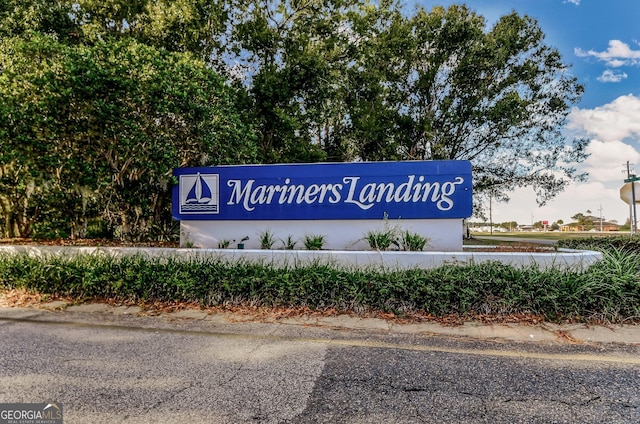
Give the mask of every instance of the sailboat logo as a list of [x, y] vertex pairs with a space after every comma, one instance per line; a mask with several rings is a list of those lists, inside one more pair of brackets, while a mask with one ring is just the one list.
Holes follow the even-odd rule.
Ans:
[[180, 175], [180, 213], [213, 213], [217, 214], [219, 205], [218, 192], [218, 184], [219, 174], [203, 174], [198, 172], [196, 175]]

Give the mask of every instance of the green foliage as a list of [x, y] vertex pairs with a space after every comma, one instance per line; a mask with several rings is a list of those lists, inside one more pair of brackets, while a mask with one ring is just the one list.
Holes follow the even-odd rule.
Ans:
[[230, 40], [230, 53], [240, 66], [254, 71], [238, 75], [239, 79], [249, 87], [247, 107], [253, 115], [258, 131], [262, 162], [316, 162], [325, 159], [326, 153], [321, 147], [327, 143], [330, 134], [338, 130], [332, 126], [340, 119], [336, 116], [336, 80], [340, 79], [339, 62], [349, 60], [344, 56], [345, 40], [340, 40], [338, 30], [345, 21], [344, 14], [355, 9], [360, 2], [336, 0], [323, 1], [315, 0], [295, 4], [279, 0], [262, 2], [249, 0], [231, 11], [231, 19], [234, 23]]
[[606, 251], [613, 249], [614, 250], [621, 250], [640, 254], [640, 235], [628, 236], [630, 235], [620, 235], [618, 236], [604, 236], [586, 237], [566, 238], [558, 240], [556, 244], [559, 247], [563, 248], [589, 250]]
[[544, 35], [533, 19], [514, 13], [501, 17], [492, 28], [487, 28], [485, 19], [464, 6], [437, 7], [429, 12], [421, 9], [409, 17], [393, 4], [383, 3], [378, 7], [360, 15], [353, 31], [369, 31], [376, 21], [376, 37], [359, 37], [358, 51], [363, 53], [352, 58], [357, 65], [348, 68], [344, 88], [346, 92], [344, 99], [350, 127], [344, 141], [355, 140], [358, 157], [369, 160], [426, 159], [468, 159], [474, 164], [474, 193], [492, 193], [495, 198], [504, 199], [508, 190], [520, 186], [533, 186], [541, 203], [556, 194], [573, 178], [580, 178], [574, 169], [562, 164], [584, 160], [585, 140], [566, 141], [560, 132], [571, 104], [579, 99], [583, 89], [568, 72], [556, 50], [544, 44]]
[[576, 221], [582, 231], [587, 231], [595, 227], [594, 223], [592, 219], [589, 215], [585, 215], [581, 213], [578, 213], [571, 217], [571, 218]]
[[398, 1], [337, 0], [213, 2], [206, 0], [90, 0], [82, 1], [6, 0], [0, 2], [0, 223], [4, 235], [59, 234], [77, 238], [86, 234], [87, 222], [99, 216], [107, 223], [109, 232], [127, 238], [148, 238], [152, 227], [170, 222], [168, 207], [172, 167], [243, 163], [426, 159], [465, 159], [473, 162], [476, 210], [482, 211], [483, 193], [504, 201], [512, 187], [532, 186], [540, 203], [551, 198], [569, 182], [583, 177], [570, 165], [585, 159], [585, 140], [566, 140], [562, 128], [571, 105], [579, 100], [583, 89], [570, 74], [557, 50], [547, 45], [535, 19], [513, 13], [500, 18], [491, 26], [464, 4], [407, 13]]
[[54, 36], [59, 39], [71, 42], [77, 37], [77, 27], [74, 22], [72, 5], [77, 2], [67, 1], [34, 0], [1, 0], [0, 5], [0, 38], [19, 36], [33, 31]]
[[398, 245], [400, 250], [407, 251], [421, 251], [428, 245], [429, 241], [429, 237], [424, 237], [416, 233], [412, 233], [408, 231], [405, 231], [400, 234], [398, 241]]
[[225, 249], [229, 248], [230, 245], [233, 240], [223, 239], [218, 242], [218, 249]]
[[165, 242], [176, 242], [180, 240], [180, 227], [178, 221], [172, 221], [168, 222], [164, 221], [153, 225], [150, 229], [149, 234], [149, 238], [154, 241]]
[[100, 204], [102, 217], [123, 239], [148, 237], [152, 227], [170, 222], [171, 172], [174, 167], [253, 162], [257, 151], [252, 131], [237, 111], [234, 91], [204, 63], [187, 54], [170, 53], [126, 39], [97, 42], [91, 46], [66, 46], [47, 36], [32, 34], [28, 39], [4, 39], [0, 45], [0, 139], [4, 153], [0, 160], [0, 202], [8, 230], [16, 228], [20, 235], [29, 236], [33, 230], [34, 222], [44, 219], [51, 225], [57, 219], [68, 226], [68, 231], [77, 233], [97, 211]]
[[93, 44], [98, 41], [127, 38], [161, 49], [173, 52], [190, 52], [205, 60], [221, 48], [215, 37], [225, 31], [227, 17], [226, 6], [223, 2], [212, 2], [208, 0], [90, 0], [77, 1], [73, 0], [54, 1], [36, 0], [5, 0], [0, 3], [0, 35], [9, 37], [18, 36], [34, 31], [53, 36], [67, 44]]
[[456, 314], [472, 316], [476, 314], [535, 314], [551, 320], [582, 320], [595, 319], [619, 322], [640, 317], [640, 255], [620, 249], [605, 250], [604, 259], [584, 271], [544, 270], [534, 267], [518, 268], [495, 262], [465, 265], [446, 265], [434, 269], [386, 270], [365, 270], [347, 269], [319, 263], [281, 267], [243, 262], [233, 263], [212, 257], [189, 258], [97, 255], [32, 257], [26, 254], [0, 255], [0, 289], [22, 288], [46, 294], [87, 298], [113, 298], [125, 301], [197, 302], [205, 306], [239, 304], [250, 302], [255, 305], [383, 311], [399, 314], [428, 313], [437, 316]]
[[326, 237], [323, 235], [305, 234], [302, 241], [304, 245], [306, 250], [322, 250], [326, 242]]
[[293, 236], [292, 235], [288, 235], [286, 239], [282, 239], [280, 240], [284, 249], [287, 250], [294, 250], [297, 244], [297, 242]]
[[[250, 88], [248, 106], [259, 129], [262, 161], [308, 161], [321, 159], [310, 146], [322, 146], [326, 158], [333, 161], [424, 159], [467, 159], [474, 164], [474, 191], [505, 201], [509, 190], [522, 186], [533, 186], [541, 204], [563, 189], [569, 181], [585, 177], [565, 164], [584, 161], [586, 140], [566, 140], [561, 130], [571, 106], [579, 100], [583, 87], [570, 75], [557, 50], [544, 43], [544, 35], [534, 19], [514, 13], [502, 17], [492, 26], [466, 6], [436, 7], [429, 11], [421, 8], [409, 16], [395, 1], [373, 4], [356, 1], [307, 2], [296, 7], [287, 2], [275, 0], [264, 2], [249, 1], [231, 13], [235, 23], [231, 53], [242, 66], [256, 71], [240, 76]], [[482, 196], [476, 196], [476, 206], [482, 208]]]
[[382, 250], [386, 250], [393, 244], [397, 244], [397, 231], [392, 228], [386, 228], [381, 230], [373, 230], [369, 231], [365, 234], [364, 239], [368, 244], [371, 249]]
[[383, 250], [387, 250], [391, 245], [395, 245], [399, 250], [406, 251], [422, 251], [429, 242], [429, 237], [424, 237], [416, 233], [412, 233], [407, 230], [402, 231], [398, 225], [390, 224], [385, 213], [383, 230], [373, 230], [369, 231], [365, 234], [364, 239], [369, 245], [370, 249]]
[[270, 229], [266, 229], [266, 230], [259, 234], [260, 243], [261, 249], [268, 249], [268, 250], [272, 249], [276, 241], [272, 231]]

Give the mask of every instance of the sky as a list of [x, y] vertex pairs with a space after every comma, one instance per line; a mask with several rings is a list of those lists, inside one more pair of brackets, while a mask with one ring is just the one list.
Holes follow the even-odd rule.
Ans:
[[546, 36], [545, 43], [559, 50], [565, 64], [570, 65], [570, 71], [585, 88], [581, 101], [571, 109], [565, 132], [567, 138], [584, 137], [590, 140], [588, 148], [589, 158], [576, 168], [589, 173], [587, 182], [575, 182], [543, 207], [538, 207], [533, 189], [519, 189], [511, 193], [509, 203], [492, 203], [492, 221], [497, 223], [509, 221], [525, 224], [546, 220], [551, 223], [561, 219], [566, 223], [571, 222], [571, 216], [589, 211], [594, 216], [601, 216], [606, 220], [615, 220], [622, 224], [629, 218], [629, 206], [620, 199], [620, 190], [626, 177], [626, 161], [631, 163], [631, 172], [640, 175], [640, 48], [640, 0], [493, 0], [441, 1], [418, 0], [416, 4], [428, 10], [435, 6], [446, 6], [463, 3], [486, 19], [490, 27], [500, 16], [513, 12], [535, 18]]

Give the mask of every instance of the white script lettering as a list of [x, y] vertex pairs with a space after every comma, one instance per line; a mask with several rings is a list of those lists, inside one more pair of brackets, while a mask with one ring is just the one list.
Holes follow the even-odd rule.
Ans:
[[[464, 178], [459, 176], [450, 181], [441, 182], [435, 181], [426, 181], [425, 176], [407, 175], [406, 180], [399, 183], [393, 182], [369, 182], [361, 184], [361, 177], [353, 176], [342, 177], [342, 183], [330, 183], [322, 184], [314, 183], [309, 185], [292, 183], [291, 178], [285, 178], [282, 184], [256, 185], [256, 180], [228, 180], [226, 185], [232, 189], [226, 205], [241, 205], [247, 211], [253, 211], [259, 205], [268, 205], [274, 203], [281, 205], [302, 204], [322, 204], [326, 202], [333, 204], [340, 203], [344, 198], [344, 203], [354, 205], [363, 210], [367, 210], [380, 203], [433, 203], [438, 210], [449, 211], [455, 206], [452, 198], [456, 191], [458, 186], [465, 182]], [[345, 188], [347, 192], [346, 196], [342, 196]]]

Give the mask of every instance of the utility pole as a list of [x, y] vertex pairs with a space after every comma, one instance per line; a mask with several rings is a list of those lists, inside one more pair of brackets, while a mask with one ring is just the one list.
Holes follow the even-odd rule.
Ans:
[[489, 209], [490, 227], [490, 235], [493, 235], [493, 229], [492, 210], [492, 193], [490, 190], [489, 195], [489, 201], [490, 201], [489, 205]]
[[603, 209], [601, 203], [599, 209], [600, 215], [600, 232], [603, 232], [603, 220], [602, 211]]
[[631, 204], [632, 213], [630, 210], [631, 228], [631, 233], [632, 235], [636, 234], [637, 230], [636, 206], [635, 189], [635, 183], [638, 179], [635, 174], [631, 174], [631, 170], [629, 161], [626, 162], [627, 174], [627, 178], [624, 182], [631, 182], [632, 206]]

